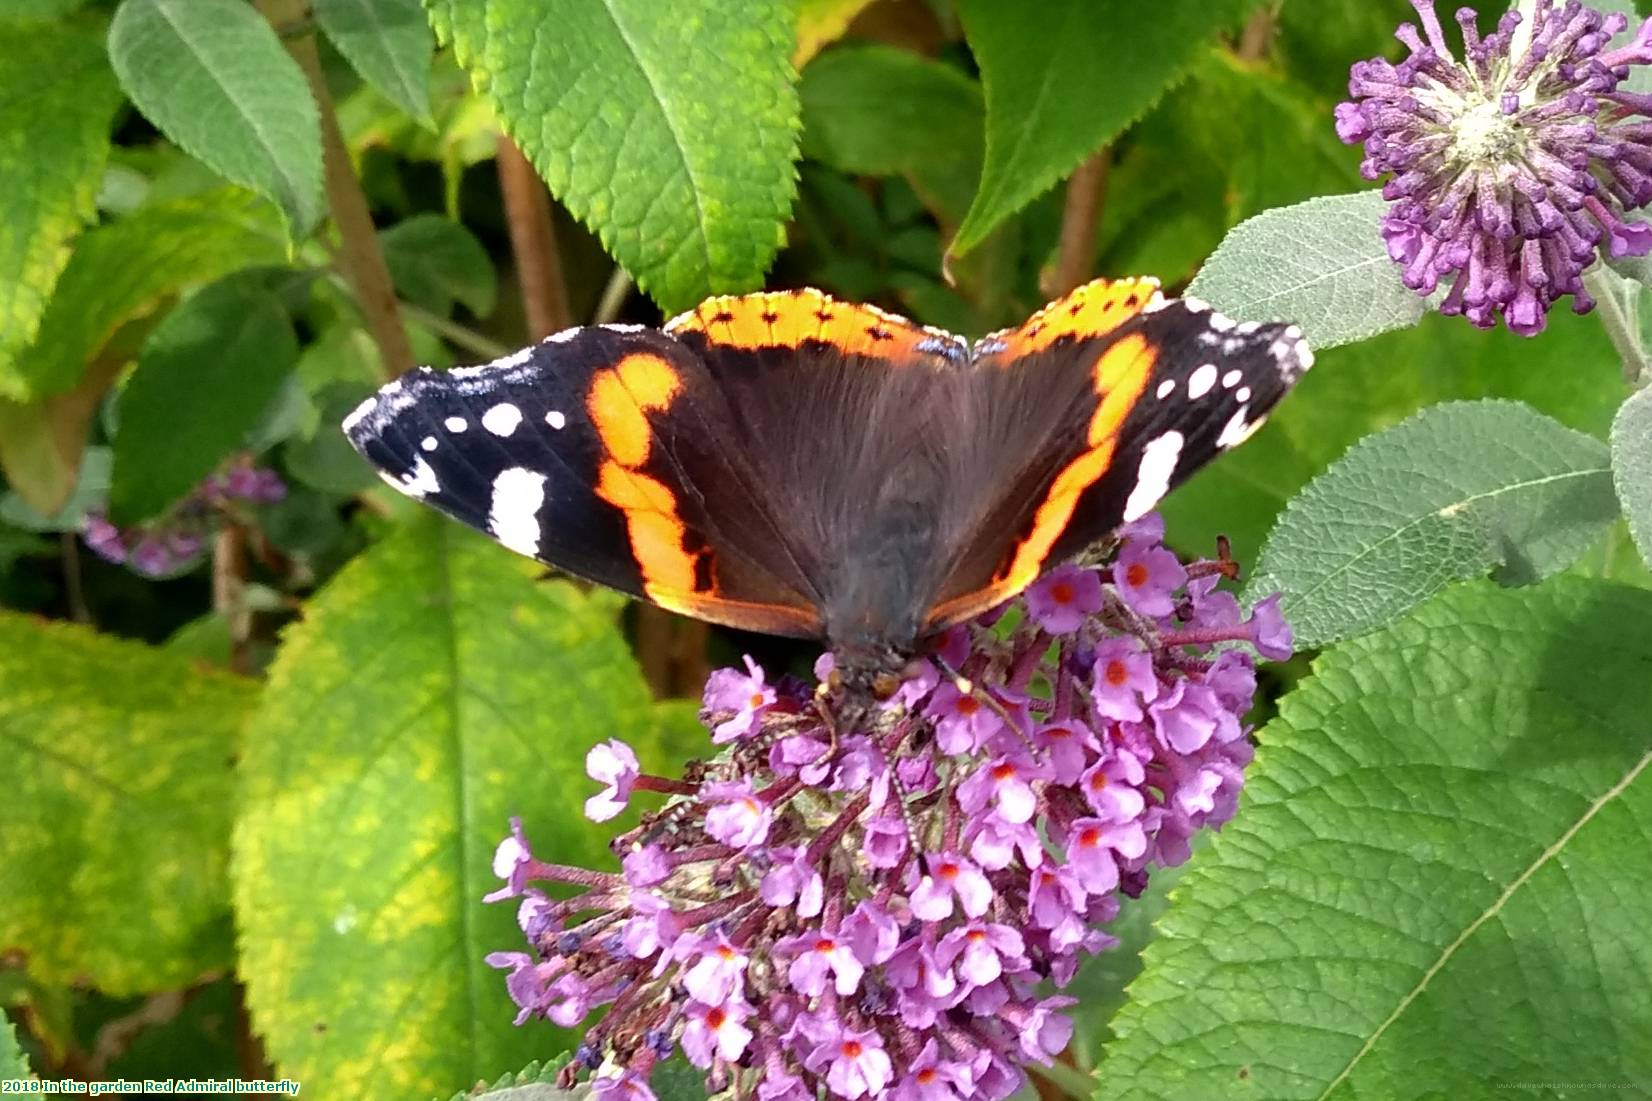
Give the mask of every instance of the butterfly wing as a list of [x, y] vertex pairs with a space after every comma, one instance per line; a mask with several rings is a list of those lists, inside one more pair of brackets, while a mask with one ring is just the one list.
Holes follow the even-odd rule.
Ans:
[[670, 336], [633, 325], [571, 329], [496, 362], [444, 372], [420, 368], [385, 386], [347, 418], [343, 428], [352, 443], [394, 488], [488, 534], [511, 549], [573, 574], [709, 621], [774, 634], [811, 637], [822, 633], [817, 596], [775, 536], [774, 522], [752, 486], [755, 476], [729, 442], [737, 438], [726, 401], [703, 361]]
[[1296, 326], [1233, 322], [1196, 300], [1166, 300], [1152, 279], [1090, 283], [1044, 308], [1018, 329], [991, 335], [974, 345], [972, 356], [960, 486], [992, 486], [992, 492], [960, 492], [948, 526], [960, 534], [950, 543], [959, 548], [925, 620], [929, 633], [983, 612], [1025, 588], [1048, 567], [1072, 557], [1111, 531], [1151, 510], [1165, 494], [1213, 458], [1249, 437], [1313, 361]]

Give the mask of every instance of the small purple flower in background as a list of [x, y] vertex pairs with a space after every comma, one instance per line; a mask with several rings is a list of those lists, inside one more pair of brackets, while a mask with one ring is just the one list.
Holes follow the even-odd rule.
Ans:
[[1402, 266], [1405, 285], [1427, 297], [1449, 282], [1441, 310], [1490, 329], [1500, 315], [1514, 332], [1532, 336], [1544, 328], [1549, 307], [1569, 293], [1581, 314], [1594, 306], [1582, 276], [1601, 252], [1616, 258], [1652, 252], [1652, 225], [1625, 217], [1652, 202], [1652, 96], [1619, 90], [1635, 66], [1652, 63], [1652, 19], [1621, 47], [1610, 44], [1630, 20], [1571, 2], [1538, 1], [1529, 26], [1518, 11], [1505, 12], [1493, 33], [1481, 38], [1472, 8], [1457, 12], [1463, 40], [1463, 61], [1452, 52], [1432, 0], [1414, 0], [1423, 31], [1406, 23], [1395, 33], [1411, 54], [1397, 65], [1376, 58], [1352, 66], [1349, 101], [1336, 109], [1337, 132], [1346, 143], [1364, 143], [1363, 174], [1374, 181], [1388, 175], [1382, 194], [1393, 202], [1381, 228], [1391, 256]]
[[209, 476], [163, 515], [141, 525], [125, 528], [116, 527], [101, 511], [87, 511], [80, 534], [88, 548], [108, 562], [125, 565], [138, 574], [153, 578], [174, 577], [194, 567], [201, 560], [209, 536], [222, 522], [221, 514], [245, 504], [268, 504], [283, 500], [287, 486], [275, 471], [253, 466], [247, 460], [237, 460], [220, 472]]
[[[1287, 657], [1290, 636], [1275, 601], [1262, 601], [1248, 620], [1215, 587], [1226, 560], [1184, 566], [1162, 546], [1162, 530], [1150, 516], [1132, 526], [1118, 560], [1105, 569], [1061, 569], [1025, 599], [1022, 623], [1006, 635], [980, 625], [948, 634], [942, 659], [967, 685], [921, 662], [901, 691], [854, 726], [828, 731], [807, 686], [783, 677], [771, 686], [755, 664], [714, 674], [704, 699], [707, 727], [733, 730], [720, 757], [694, 767], [695, 783], [649, 775], [618, 741], [593, 748], [590, 772], [606, 789], [590, 800], [593, 817], [608, 818], [641, 790], [675, 797], [616, 842], [622, 875], [540, 862], [514, 826], [494, 865], [505, 885], [489, 899], [522, 899], [518, 919], [531, 951], [493, 954], [522, 1015], [569, 1023], [606, 1004], [562, 1078], [567, 1087], [589, 1071], [599, 1097], [647, 1099], [651, 1069], [679, 1048], [715, 1090], [758, 1101], [1001, 1101], [1025, 1084], [1025, 1066], [1057, 1057], [1073, 1035], [1062, 993], [1083, 959], [1118, 943], [1102, 930], [1158, 867], [1186, 860], [1192, 836], [1231, 817], [1252, 751], [1242, 719], [1256, 689], [1251, 647]], [[550, 896], [537, 881], [584, 888]]]

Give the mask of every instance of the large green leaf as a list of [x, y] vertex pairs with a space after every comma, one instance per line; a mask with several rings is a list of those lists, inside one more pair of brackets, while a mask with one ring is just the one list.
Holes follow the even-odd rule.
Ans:
[[[440, 25], [454, 36], [461, 58], [481, 56], [472, 69], [494, 98], [502, 123], [570, 211], [595, 230], [608, 250], [667, 312], [683, 309], [709, 294], [754, 289], [780, 245], [795, 189], [798, 107], [789, 58], [794, 43], [795, 6], [787, 0], [681, 0], [664, 17], [656, 0], [450, 0]], [[480, 47], [473, 41], [476, 7], [486, 10], [486, 42]]]
[[1365, 439], [1313, 481], [1285, 508], [1262, 550], [1253, 592], [1284, 592], [1283, 608], [1302, 646], [1323, 646], [1384, 624], [1454, 581], [1480, 576], [1495, 568], [1501, 580], [1525, 584], [1551, 575], [1575, 562], [1619, 515], [1607, 446], [1515, 402], [1488, 401], [1438, 405], [1399, 425]]
[[1377, 230], [1387, 204], [1378, 190], [1316, 198], [1295, 206], [1267, 211], [1234, 228], [1188, 288], [1190, 293], [1203, 298], [1234, 318], [1259, 321], [1288, 320], [1300, 324], [1312, 346], [1322, 349], [1363, 340], [1383, 332], [1416, 324], [1426, 311], [1426, 300], [1404, 286]]
[[432, 57], [436, 42], [419, 0], [313, 0], [312, 11], [323, 32], [367, 82], [427, 126], [434, 126], [430, 105]]
[[982, 242], [999, 223], [1037, 197], [1141, 117], [1196, 59], [1216, 29], [1231, 22], [1242, 5], [1239, 0], [1165, 0], [1150, 6], [1126, 0], [1055, 0], [1039, 5], [1035, 32], [1029, 25], [1026, 7], [1001, 0], [961, 0], [958, 5], [968, 41], [981, 70], [986, 99], [986, 154], [978, 192], [949, 249], [954, 256], [963, 256]]
[[658, 756], [650, 744], [662, 722], [614, 621], [618, 601], [604, 594], [586, 595], [564, 582], [536, 582], [537, 567], [438, 517], [423, 516], [346, 566], [309, 604], [305, 619], [285, 637], [247, 743], [242, 815], [236, 832], [236, 895], [246, 979], [257, 1025], [278, 1065], [320, 1096], [420, 1100], [509, 1070], [567, 1045], [543, 1022], [517, 1029], [501, 976], [482, 962], [488, 952], [521, 946], [512, 905], [483, 906], [479, 897], [496, 886], [489, 859], [512, 814], [520, 814], [541, 856], [571, 863], [608, 862], [603, 830], [582, 821], [578, 801], [593, 789], [581, 765], [589, 745], [612, 736], [636, 742], [643, 760]]
[[97, 635], [83, 628], [0, 613], [0, 751], [7, 762], [7, 794], [0, 802], [0, 832], [7, 839], [0, 860], [0, 943], [21, 951], [32, 974], [44, 982], [88, 982], [107, 993], [127, 994], [176, 988], [232, 961], [228, 868], [234, 770], [243, 719], [254, 699], [251, 683], [199, 671], [188, 661], [149, 647]]
[[274, 30], [252, 6], [237, 0], [123, 0], [109, 28], [108, 52], [123, 88], [145, 115], [182, 148], [227, 178], [269, 198], [281, 208], [294, 235], [303, 235], [319, 220], [323, 209], [320, 119], [305, 76], [283, 47]]
[[980, 84], [956, 68], [885, 44], [837, 46], [821, 54], [804, 69], [799, 89], [803, 110], [805, 155], [846, 173], [873, 175], [905, 175], [941, 221], [955, 225], [964, 215], [981, 169], [983, 106]]
[[185, 495], [245, 440], [298, 360], [298, 342], [283, 304], [256, 271], [231, 276], [196, 293], [161, 321], [146, 341], [136, 367], [120, 393], [110, 493], [110, 518], [119, 525], [150, 518]]
[[1223, 457], [1170, 496], [1164, 507], [1173, 537], [1186, 548], [1207, 551], [1218, 532], [1231, 536], [1236, 557], [1251, 566], [1276, 515], [1297, 490], [1365, 435], [1396, 424], [1426, 406], [1442, 401], [1496, 396], [1521, 400], [1572, 428], [1604, 437], [1623, 396], [1619, 367], [1598, 321], [1560, 310], [1541, 339], [1529, 340], [1503, 331], [1481, 332], [1458, 318], [1429, 313], [1418, 326], [1328, 350], [1255, 438]]
[[32, 394], [45, 396], [73, 388], [89, 361], [101, 351], [118, 327], [186, 287], [200, 285], [247, 265], [282, 263], [287, 254], [280, 230], [265, 205], [244, 192], [226, 190], [142, 207], [133, 214], [84, 233], [77, 242], [32, 346], [18, 357], [17, 371]]
[[108, 149], [108, 129], [119, 95], [97, 36], [81, 28], [45, 23], [0, 23], [0, 37], [7, 45], [0, 53], [0, 163], [5, 165], [5, 186], [0, 196], [0, 397], [24, 398], [31, 392], [14, 367], [15, 356], [33, 338], [53, 288], [69, 256], [69, 240], [94, 213], [94, 202]]
[[1652, 1076], [1652, 941], [1643, 934], [1652, 881], [1652, 593], [1599, 582], [1559, 579], [1536, 588], [1504, 591], [1484, 583], [1455, 589], [1394, 626], [1326, 653], [1265, 729], [1238, 813], [1181, 880], [1102, 1062], [1101, 1097], [1123, 1099], [1393, 1099], [1574, 1096], [1568, 1082], [1632, 1092]]
[[1652, 566], [1652, 388], [1638, 391], [1624, 404], [1614, 421], [1611, 440], [1613, 477], [1617, 492], [1636, 544], [1647, 564]]

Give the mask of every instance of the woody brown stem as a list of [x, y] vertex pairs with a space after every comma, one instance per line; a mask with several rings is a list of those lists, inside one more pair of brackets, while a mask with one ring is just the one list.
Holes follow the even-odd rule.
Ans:
[[555, 237], [549, 193], [533, 165], [510, 138], [502, 133], [497, 140], [496, 164], [530, 335], [536, 340], [573, 325], [567, 289]]
[[[380, 357], [380, 376], [387, 381], [414, 367], [413, 352], [401, 319], [394, 289], [378, 243], [366, 197], [355, 174], [322, 71], [314, 33], [290, 33], [283, 42], [306, 75], [320, 116], [325, 188], [330, 213], [339, 238], [334, 258], [353, 292]], [[259, 8], [278, 31], [300, 25], [307, 15], [306, 4], [292, 0], [260, 0]]]
[[1111, 162], [1111, 149], [1103, 149], [1081, 164], [1068, 181], [1056, 264], [1047, 274], [1041, 289], [1051, 298], [1062, 296], [1090, 279], [1094, 268], [1096, 231], [1104, 201]]

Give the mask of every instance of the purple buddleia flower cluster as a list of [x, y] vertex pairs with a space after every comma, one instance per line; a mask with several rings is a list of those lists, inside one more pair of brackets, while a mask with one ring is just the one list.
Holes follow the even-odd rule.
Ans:
[[243, 505], [270, 504], [284, 499], [287, 485], [274, 470], [258, 467], [241, 458], [203, 480], [197, 488], [160, 517], [141, 525], [117, 527], [100, 511], [88, 510], [82, 524], [82, 539], [93, 552], [111, 563], [124, 564], [136, 573], [153, 578], [172, 577], [194, 566], [204, 554], [207, 538], [219, 525], [222, 512]]
[[1472, 8], [1458, 10], [1464, 58], [1454, 56], [1431, 0], [1412, 0], [1423, 28], [1402, 24], [1396, 35], [1411, 51], [1398, 65], [1379, 58], [1354, 64], [1350, 81], [1351, 101], [1337, 107], [1337, 132], [1346, 143], [1364, 143], [1363, 174], [1371, 180], [1389, 176], [1382, 192], [1392, 202], [1381, 231], [1408, 287], [1427, 297], [1449, 283], [1440, 309], [1489, 329], [1501, 315], [1513, 331], [1530, 336], [1544, 329], [1548, 308], [1567, 294], [1580, 314], [1594, 307], [1582, 276], [1602, 251], [1613, 258], [1652, 252], [1652, 225], [1625, 217], [1652, 202], [1652, 96], [1623, 89], [1634, 67], [1652, 63], [1652, 19], [1621, 46], [1611, 42], [1630, 25], [1622, 13], [1605, 14], [1575, 1], [1530, 3], [1531, 19], [1512, 9], [1502, 16], [1494, 33], [1480, 37]]
[[[1192, 836], [1231, 817], [1252, 750], [1244, 720], [1256, 688], [1252, 651], [1277, 660], [1291, 654], [1290, 632], [1271, 597], [1246, 614], [1219, 582], [1233, 570], [1226, 559], [1185, 564], [1162, 545], [1162, 522], [1154, 515], [1124, 528], [1119, 552], [1107, 567], [1059, 567], [1025, 593], [1014, 620], [999, 613], [948, 632], [870, 719], [832, 734], [815, 693], [795, 678], [772, 679], [754, 662], [713, 673], [705, 689], [703, 718], [723, 755], [690, 767], [685, 780], [647, 775], [626, 745], [612, 740], [590, 750], [587, 771], [604, 786], [585, 806], [597, 822], [617, 816], [639, 790], [672, 797], [614, 844], [624, 870], [619, 875], [548, 863], [532, 854], [519, 821], [497, 851], [494, 870], [507, 882], [487, 900], [515, 899], [529, 950], [490, 954], [520, 1012], [572, 1027], [607, 1005], [564, 1073], [564, 1086], [589, 1071], [597, 1097], [650, 1098], [649, 1071], [676, 1050], [707, 1074], [709, 1089], [767, 1101], [890, 1099], [894, 1101], [994, 1101], [1021, 1087], [1027, 1064], [1051, 1062], [1072, 1037], [1065, 988], [1085, 958], [1117, 943], [1105, 930], [1125, 899], [1140, 895], [1153, 868], [1186, 861]], [[563, 884], [554, 896], [530, 883]], [[830, 676], [831, 654], [815, 670]]]

